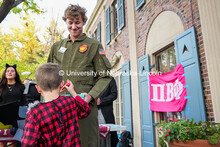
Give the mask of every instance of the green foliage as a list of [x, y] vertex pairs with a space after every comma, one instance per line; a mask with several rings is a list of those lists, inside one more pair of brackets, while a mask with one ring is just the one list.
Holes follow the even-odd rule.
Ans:
[[[0, 33], [0, 75], [2, 74], [5, 68], [5, 64], [7, 63], [11, 65], [16, 64], [18, 68], [17, 68], [22, 80], [26, 79], [24, 78], [29, 78], [34, 79], [34, 74], [37, 67], [42, 64], [47, 62], [47, 59], [50, 48], [50, 46], [46, 47], [45, 46], [39, 39], [39, 34], [37, 33], [41, 30], [37, 28], [36, 23], [30, 18], [31, 17], [27, 15], [21, 19], [20, 23], [21, 27], [14, 26], [6, 33]], [[22, 75], [20, 74], [25, 71], [30, 71], [32, 75]], [[0, 31], [2, 32], [1, 28]]]
[[13, 27], [11, 28], [12, 32], [10, 36], [11, 36], [11, 42], [12, 42], [14, 46], [14, 50], [15, 50], [19, 53], [19, 57], [18, 55], [17, 58], [27, 63], [38, 63], [38, 60], [48, 54], [49, 50], [50, 49], [45, 49], [44, 44], [38, 39], [38, 35], [37, 33], [41, 30], [37, 28], [36, 24], [31, 18], [28, 14], [27, 16], [23, 17], [22, 21], [21, 22], [21, 27]]
[[[5, 69], [5, 64], [7, 63], [11, 65], [16, 64], [17, 64], [17, 69], [21, 77], [22, 82], [25, 78], [30, 78], [34, 80], [34, 74], [36, 70], [37, 67], [42, 64], [47, 62], [47, 58], [51, 47], [53, 43], [57, 41], [62, 39], [62, 34], [63, 36], [64, 31], [59, 29], [57, 26], [58, 26], [57, 22], [55, 20], [51, 20], [50, 26], [47, 29], [44, 33], [40, 33], [41, 29], [37, 26], [35, 21], [31, 18], [31, 15], [22, 15], [21, 19], [17, 25], [14, 25], [8, 29], [10, 30], [6, 32], [4, 32], [0, 25], [0, 77]], [[27, 71], [31, 72], [31, 75], [21, 75], [21, 73]], [[46, 40], [41, 41], [39, 38], [43, 39], [42, 38], [42, 37]]]
[[23, 0], [25, 1], [21, 4], [13, 8], [11, 11], [16, 14], [17, 13], [25, 12], [27, 13], [30, 9], [31, 13], [35, 13], [39, 14], [41, 13], [45, 13], [45, 10], [41, 9], [37, 4], [35, 1], [37, 0]]
[[211, 125], [210, 122], [203, 122], [199, 121], [197, 124], [192, 118], [192, 121], [188, 120], [180, 119], [176, 119], [172, 120], [168, 120], [168, 122], [162, 121], [158, 126], [160, 130], [159, 134], [160, 134], [159, 140], [159, 144], [163, 147], [166, 147], [166, 143], [163, 141], [167, 141], [168, 143], [172, 142], [170, 141], [179, 140], [183, 142], [190, 140], [202, 139], [209, 140], [210, 144], [217, 144], [217, 143], [220, 138], [220, 124], [215, 124]]

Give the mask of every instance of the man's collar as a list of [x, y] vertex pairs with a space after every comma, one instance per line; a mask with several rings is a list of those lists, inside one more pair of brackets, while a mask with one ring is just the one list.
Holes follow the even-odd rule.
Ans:
[[[83, 33], [83, 35], [74, 41], [79, 42], [85, 40], [87, 37], [85, 33]], [[69, 42], [69, 41], [73, 41], [70, 39], [70, 35], [69, 34], [68, 38], [64, 39]]]

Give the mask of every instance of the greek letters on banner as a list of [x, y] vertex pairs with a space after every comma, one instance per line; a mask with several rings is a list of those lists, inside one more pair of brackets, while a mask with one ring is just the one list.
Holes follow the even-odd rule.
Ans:
[[151, 111], [164, 112], [173, 112], [182, 111], [187, 101], [186, 96], [187, 96], [184, 70], [182, 64], [178, 64], [174, 70], [168, 73], [153, 75], [155, 74], [149, 74], [149, 83], [150, 109]]

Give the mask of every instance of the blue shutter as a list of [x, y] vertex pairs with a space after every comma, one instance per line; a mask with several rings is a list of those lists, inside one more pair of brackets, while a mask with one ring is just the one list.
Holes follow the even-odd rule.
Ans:
[[111, 40], [111, 29], [110, 22], [111, 24], [110, 19], [110, 8], [109, 6], [106, 10], [105, 14], [106, 16], [106, 44], [109, 44]]
[[131, 100], [131, 88], [130, 71], [130, 62], [128, 62], [122, 65], [122, 91], [123, 107], [123, 125], [126, 126], [127, 126], [127, 130], [130, 131], [130, 132], [132, 136], [132, 117]]
[[97, 39], [100, 43], [101, 41], [101, 22], [99, 22], [97, 26]]
[[143, 6], [144, 3], [145, 5], [146, 0], [136, 0], [136, 10], [137, 10], [142, 6]]
[[118, 19], [117, 23], [118, 27], [118, 31], [119, 31], [123, 28], [125, 24], [124, 11], [124, 0], [117, 0], [117, 11]]
[[202, 87], [202, 83], [200, 71], [200, 67], [198, 55], [198, 50], [196, 42], [196, 38], [195, 29], [196, 28], [192, 27], [191, 28], [181, 34], [175, 38], [175, 46], [177, 61], [178, 64], [182, 62], [184, 67], [184, 71], [186, 74], [187, 96], [189, 97], [187, 101], [187, 103], [183, 111], [183, 115], [190, 119], [192, 118], [196, 121], [206, 121], [206, 115], [204, 103], [204, 97]]
[[139, 80], [140, 94], [141, 116], [142, 140], [142, 146], [145, 147], [154, 147], [154, 133], [153, 118], [153, 114], [151, 110], [150, 112], [150, 107], [149, 94], [148, 87], [149, 85], [148, 78], [147, 74], [150, 72], [149, 63], [149, 55], [146, 55], [138, 59]]

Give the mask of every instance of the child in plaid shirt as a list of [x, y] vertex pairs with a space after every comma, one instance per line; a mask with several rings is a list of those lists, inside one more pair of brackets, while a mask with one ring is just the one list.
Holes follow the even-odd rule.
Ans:
[[79, 128], [78, 119], [82, 119], [88, 116], [91, 110], [90, 109], [88, 103], [84, 101], [81, 97], [76, 94], [73, 84], [69, 81], [71, 86], [65, 86], [70, 93], [74, 97], [66, 96], [60, 96], [59, 94], [60, 88], [64, 86], [64, 82], [59, 74], [60, 69], [58, 65], [53, 63], [46, 63], [37, 68], [35, 75], [36, 83], [37, 83], [36, 87], [38, 91], [45, 99], [45, 103], [39, 103], [33, 108], [28, 112], [28, 116], [25, 123], [23, 135], [21, 142], [23, 147], [30, 146], [40, 146], [44, 147], [49, 146], [76, 147], [80, 147], [80, 135]]

